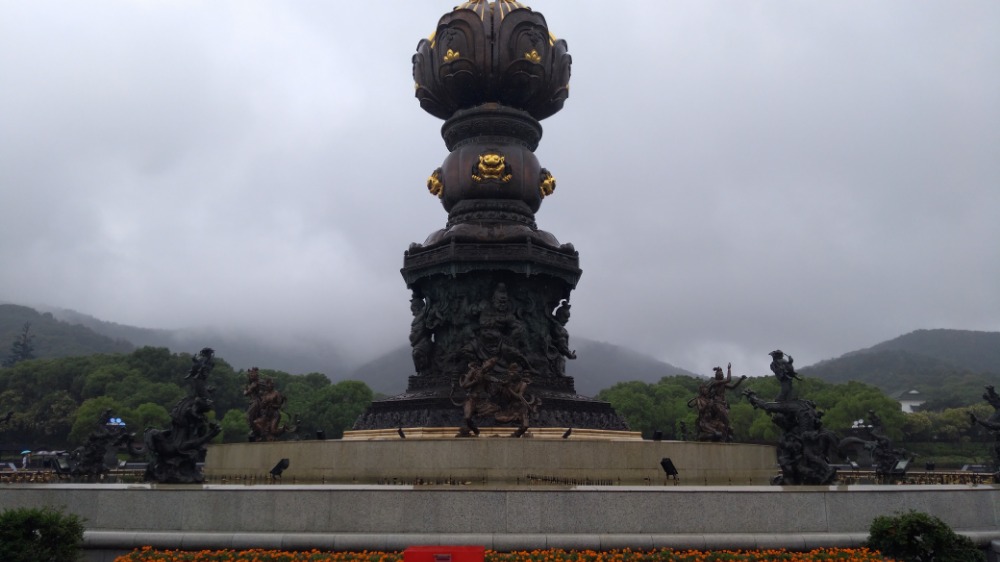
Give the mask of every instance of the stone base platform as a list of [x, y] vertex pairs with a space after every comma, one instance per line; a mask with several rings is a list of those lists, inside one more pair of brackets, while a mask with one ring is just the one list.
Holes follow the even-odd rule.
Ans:
[[683, 485], [520, 487], [364, 485], [215, 485], [15, 484], [0, 486], [0, 503], [4, 508], [57, 506], [85, 518], [87, 561], [111, 562], [116, 554], [144, 546], [190, 550], [226, 548], [261, 548], [345, 550], [400, 550], [420, 544], [476, 544], [503, 551], [540, 548], [612, 549], [693, 548], [703, 549], [772, 548], [808, 549], [827, 546], [858, 546], [865, 540], [872, 518], [913, 509], [937, 515], [957, 531], [984, 545], [1000, 538], [1000, 487], [993, 485], [828, 486], [687, 486]]
[[343, 440], [326, 440], [210, 445], [203, 472], [210, 481], [236, 481], [247, 478], [264, 479], [283, 458], [290, 462], [280, 475], [284, 483], [367, 484], [401, 483], [466, 485], [599, 484], [611, 485], [663, 483], [668, 479], [660, 460], [669, 458], [678, 472], [672, 482], [697, 485], [766, 484], [777, 472], [775, 447], [763, 445], [642, 440], [638, 433], [579, 429], [557, 428], [533, 429], [520, 439], [508, 438], [511, 428], [484, 428], [479, 437], [455, 437], [459, 428], [404, 428], [402, 437], [397, 430], [350, 431]]

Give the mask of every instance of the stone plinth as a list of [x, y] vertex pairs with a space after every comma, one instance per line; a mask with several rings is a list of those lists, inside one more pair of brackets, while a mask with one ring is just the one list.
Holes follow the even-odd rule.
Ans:
[[666, 476], [660, 464], [662, 458], [670, 458], [678, 472], [680, 482], [694, 484], [765, 484], [777, 471], [774, 446], [741, 444], [664, 441], [643, 441], [634, 433], [573, 430], [567, 439], [561, 439], [566, 429], [532, 430], [539, 437], [507, 438], [484, 433], [475, 439], [435, 436], [443, 430], [453, 436], [458, 428], [404, 429], [405, 439], [394, 431], [353, 432], [350, 440], [307, 441], [213, 445], [209, 449], [205, 466], [205, 476], [216, 479], [266, 475], [283, 458], [289, 459], [290, 465], [281, 475], [284, 482], [368, 483], [455, 482], [494, 485], [522, 483], [595, 483], [634, 484], [663, 483]]

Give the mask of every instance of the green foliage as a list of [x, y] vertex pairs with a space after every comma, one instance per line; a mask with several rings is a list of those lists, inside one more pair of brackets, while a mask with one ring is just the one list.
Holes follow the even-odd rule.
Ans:
[[[144, 347], [127, 355], [113, 354], [23, 361], [8, 369], [0, 369], [0, 415], [13, 410], [11, 424], [3, 426], [4, 440], [39, 449], [62, 449], [80, 444], [96, 429], [99, 415], [108, 408], [139, 438], [147, 427], [166, 428], [170, 421], [169, 412], [187, 393], [184, 378], [191, 366], [191, 354], [174, 354], [165, 348]], [[333, 385], [325, 375], [317, 373], [299, 376], [272, 370], [261, 370], [261, 376], [270, 377], [287, 398], [286, 410], [292, 417], [301, 416], [303, 430], [310, 433], [323, 428], [329, 437], [338, 437], [351, 426], [373, 397], [371, 390], [362, 382], [346, 381]], [[244, 441], [249, 430], [244, 416], [249, 402], [243, 394], [247, 374], [235, 371], [225, 360], [217, 357], [211, 376], [215, 416], [221, 418], [224, 428], [220, 441]]]
[[289, 410], [301, 414], [301, 428], [310, 431], [323, 430], [328, 438], [340, 438], [345, 430], [349, 429], [373, 399], [373, 393], [365, 383], [357, 381], [344, 381], [326, 386], [314, 392], [307, 398], [300, 402], [298, 398], [292, 406], [301, 404], [302, 410], [289, 408]]
[[885, 556], [904, 561], [969, 562], [986, 561], [985, 553], [979, 550], [970, 539], [954, 532], [948, 525], [938, 518], [927, 514], [912, 510], [896, 516], [881, 516], [874, 519], [869, 529], [870, 535], [867, 547], [879, 551]]
[[972, 406], [960, 408], [951, 408], [941, 411], [914, 412], [905, 416], [903, 428], [904, 437], [903, 442], [908, 449], [918, 454], [923, 462], [934, 462], [940, 467], [953, 466], [971, 463], [982, 463], [991, 462], [991, 450], [994, 438], [991, 432], [970, 423], [970, 412], [975, 414], [979, 419], [988, 419], [993, 413], [993, 409], [983, 401]]
[[688, 401], [697, 395], [698, 384], [703, 380], [688, 376], [679, 375], [671, 377], [665, 377], [655, 384], [634, 381], [619, 383], [598, 393], [596, 399], [608, 401], [628, 422], [632, 430], [642, 432], [643, 436], [649, 438], [656, 431], [662, 431], [666, 439], [679, 438], [679, 425], [682, 421], [687, 425], [689, 432], [693, 432], [696, 415], [692, 409], [687, 406]]
[[167, 409], [158, 403], [148, 402], [139, 405], [125, 418], [127, 426], [131, 426], [131, 430], [138, 435], [142, 434], [148, 428], [166, 428], [170, 422], [170, 415]]
[[[635, 381], [620, 383], [598, 393], [597, 398], [611, 403], [618, 412], [624, 416], [633, 430], [640, 431], [648, 439], [657, 429], [663, 432], [665, 438], [679, 438], [678, 425], [683, 421], [693, 435], [696, 412], [687, 406], [688, 402], [697, 395], [699, 385], [707, 380], [686, 376], [663, 377], [656, 385]], [[877, 388], [857, 382], [833, 384], [817, 379], [808, 379], [796, 385], [793, 397], [806, 397], [816, 403], [818, 408], [824, 412], [824, 426], [834, 431], [845, 432], [858, 419], [867, 418], [869, 410], [877, 412], [882, 419], [890, 438], [902, 439], [905, 416], [900, 410], [898, 403], [886, 396]], [[740, 393], [749, 387], [764, 398], [777, 396], [780, 387], [774, 377], [748, 378], [738, 389], [729, 392], [730, 418], [735, 440], [739, 442], [776, 442], [781, 433], [765, 412], [753, 409]]]
[[122, 417], [129, 426], [126, 415], [122, 415], [122, 407], [114, 398], [106, 396], [86, 400], [77, 408], [68, 438], [69, 442], [76, 445], [82, 444], [92, 432], [96, 430], [104, 420], [100, 416], [108, 409], [118, 417]]
[[223, 442], [229, 443], [236, 442], [246, 442], [249, 432], [249, 428], [245, 411], [234, 409], [230, 409], [223, 417], [220, 423], [223, 431], [222, 436]]
[[24, 508], [10, 509], [0, 513], [0, 560], [7, 562], [66, 562], [79, 559], [83, 538], [84, 527], [82, 519], [72, 514], [66, 514], [54, 508]]

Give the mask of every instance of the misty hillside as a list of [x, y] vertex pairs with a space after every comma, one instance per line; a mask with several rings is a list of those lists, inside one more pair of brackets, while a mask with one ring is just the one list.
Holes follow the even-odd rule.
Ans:
[[830, 382], [861, 381], [878, 387], [890, 395], [901, 391], [913, 389], [919, 390], [937, 407], [976, 403], [985, 384], [1000, 384], [1000, 333], [937, 329], [916, 331], [885, 342], [807, 367], [799, 369], [800, 375], [820, 378]]
[[[297, 342], [293, 347], [255, 337], [217, 330], [169, 330], [140, 328], [108, 322], [72, 310], [50, 309], [43, 313], [25, 306], [2, 304], [0, 308], [0, 357], [5, 357], [27, 321], [31, 324], [35, 357], [49, 358], [108, 353], [126, 353], [143, 346], [165, 347], [174, 352], [194, 352], [208, 345], [238, 370], [254, 366], [297, 374], [321, 372], [333, 380], [362, 380], [376, 392], [391, 395], [403, 392], [413, 369], [409, 346], [402, 345], [357, 368], [343, 361], [336, 349], [326, 342]], [[935, 408], [977, 403], [985, 384], [1000, 384], [1000, 333], [939, 329], [920, 330], [798, 370], [803, 375], [837, 383], [853, 380], [871, 384], [890, 394], [912, 389], [920, 390]], [[635, 380], [653, 383], [669, 375], [698, 375], [621, 346], [574, 337], [579, 359], [567, 362], [567, 374], [574, 377], [578, 393], [591, 396], [619, 382]]]
[[173, 330], [141, 328], [105, 321], [73, 310], [56, 308], [43, 308], [50, 317], [91, 330], [97, 334], [117, 340], [127, 341], [136, 347], [150, 346], [167, 348], [176, 353], [182, 352], [193, 353], [204, 347], [210, 347], [237, 369], [246, 369], [255, 366], [265, 369], [274, 369], [294, 374], [323, 373], [333, 380], [343, 380], [350, 366], [345, 365], [340, 355], [328, 342], [297, 342], [295, 346], [283, 345], [257, 337], [211, 329], [183, 329]]
[[[296, 374], [319, 372], [334, 380], [362, 380], [376, 392], [391, 395], [403, 392], [413, 369], [409, 346], [403, 345], [355, 368], [339, 359], [339, 354], [328, 345], [302, 343], [293, 349], [253, 337], [213, 330], [171, 330], [140, 328], [106, 321], [68, 309], [48, 308], [43, 314], [24, 306], [6, 305], [6, 309], [0, 308], [0, 325], [10, 329], [0, 335], [0, 355], [5, 354], [4, 342], [13, 342], [25, 320], [32, 321], [32, 331], [37, 333], [36, 356], [41, 358], [130, 351], [135, 347], [151, 346], [168, 348], [173, 352], [195, 352], [203, 347], [211, 347], [236, 369], [246, 369], [253, 366]], [[575, 378], [577, 391], [585, 395], [592, 395], [619, 382], [634, 380], [654, 383], [663, 377], [679, 374], [697, 376], [690, 372], [627, 348], [582, 338], [573, 338], [579, 359], [567, 362], [567, 373]], [[60, 339], [67, 330], [76, 334], [60, 346], [64, 348], [61, 353], [50, 353], [52, 343]], [[77, 341], [104, 342], [81, 345]]]
[[128, 341], [137, 347], [149, 346], [156, 347], [169, 347], [162, 344], [171, 338], [171, 330], [143, 328], [119, 324], [98, 319], [92, 316], [78, 312], [74, 310], [46, 307], [40, 307], [40, 310], [50, 314], [57, 319], [72, 324], [77, 324], [89, 328], [95, 332], [115, 339]]
[[64, 322], [47, 313], [40, 313], [34, 309], [28, 307], [10, 304], [0, 304], [0, 357], [5, 357], [9, 353], [11, 344], [22, 333], [25, 323], [30, 323], [30, 333], [32, 337], [33, 355], [37, 358], [54, 358], [87, 355], [102, 353], [129, 353], [135, 348], [129, 341], [100, 334], [81, 325]]
[[[577, 393], [590, 396], [619, 382], [636, 380], [646, 382], [656, 382], [665, 376], [680, 375], [698, 376], [690, 372], [627, 348], [575, 336], [574, 341], [578, 359], [567, 361], [567, 374], [574, 377]], [[365, 381], [374, 391], [390, 395], [401, 393], [405, 390], [410, 375], [415, 374], [409, 346], [403, 345], [363, 365], [352, 372], [348, 378]]]

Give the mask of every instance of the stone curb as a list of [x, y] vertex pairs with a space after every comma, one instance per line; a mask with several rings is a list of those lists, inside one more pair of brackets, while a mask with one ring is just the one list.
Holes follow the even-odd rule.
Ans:
[[[861, 546], [868, 537], [867, 533], [753, 534], [732, 533], [667, 535], [661, 534], [614, 534], [610, 535], [578, 534], [439, 534], [261, 533], [159, 532], [132, 532], [108, 530], [89, 530], [84, 533], [84, 550], [131, 550], [148, 546], [158, 549], [182, 549], [186, 550], [259, 548], [289, 550], [401, 550], [414, 545], [484, 545], [487, 549], [503, 551], [555, 548], [582, 550], [605, 550], [629, 548], [639, 550], [666, 548], [681, 549], [763, 549], [782, 548], [800, 551], [821, 548], [845, 548]], [[1000, 529], [957, 531], [979, 545], [1000, 548]]]

